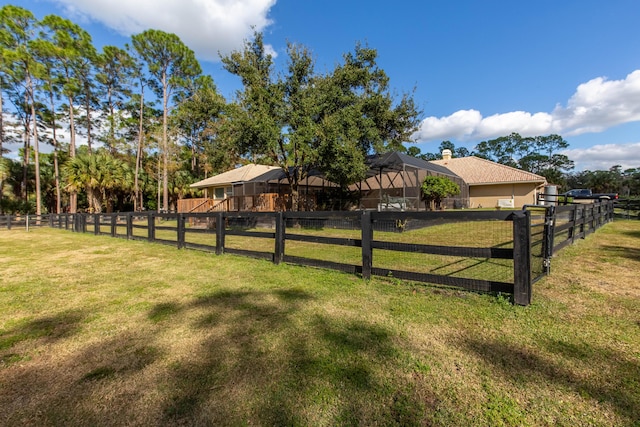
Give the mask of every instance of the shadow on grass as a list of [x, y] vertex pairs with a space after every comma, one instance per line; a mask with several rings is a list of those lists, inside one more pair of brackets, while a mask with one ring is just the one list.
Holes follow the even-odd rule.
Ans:
[[71, 336], [79, 330], [79, 325], [85, 317], [85, 314], [79, 311], [74, 311], [70, 312], [65, 312], [54, 315], [37, 318], [22, 323], [6, 331], [0, 332], [0, 351], [5, 350], [23, 341], [35, 339], [40, 339], [46, 342], [51, 342]]
[[205, 312], [194, 326], [201, 328], [216, 326], [209, 337], [200, 347], [199, 354], [175, 364], [171, 380], [172, 395], [163, 411], [163, 424], [211, 424], [310, 425], [315, 423], [330, 424], [390, 424], [415, 425], [422, 420], [423, 406], [414, 396], [411, 387], [394, 378], [385, 378], [385, 366], [395, 363], [399, 354], [393, 343], [395, 337], [384, 327], [361, 321], [354, 321], [316, 314], [302, 322], [298, 314], [303, 304], [313, 303], [314, 297], [302, 290], [281, 290], [270, 292], [220, 292], [197, 299], [192, 307]]
[[[50, 352], [32, 363], [16, 364], [0, 371], [0, 425], [300, 425], [338, 425], [342, 424], [381, 425], [421, 425], [427, 409], [408, 374], [412, 369], [403, 365], [403, 354], [398, 345], [400, 338], [385, 326], [361, 319], [351, 319], [337, 312], [313, 306], [317, 303], [313, 294], [297, 289], [280, 289], [270, 291], [228, 291], [216, 292], [184, 303], [164, 302], [151, 307], [141, 327], [105, 330], [98, 342], [81, 344], [71, 336], [84, 316], [67, 314], [33, 321], [2, 334], [3, 340], [15, 336], [44, 336], [73, 339], [50, 346], [34, 346], [31, 353]], [[181, 349], [171, 353], [162, 351], [166, 338], [187, 333]]]
[[174, 303], [161, 303], [155, 305], [149, 313], [148, 317], [151, 322], [156, 323], [160, 322], [169, 318], [173, 315], [179, 312], [181, 308], [178, 304]]
[[[547, 357], [543, 354], [508, 343], [493, 341], [484, 341], [473, 338], [467, 338], [462, 341], [463, 347], [494, 366], [497, 373], [525, 386], [529, 383], [533, 384], [548, 383], [575, 390], [581, 396], [590, 398], [597, 402], [607, 402], [620, 416], [630, 420], [632, 424], [640, 418], [640, 363], [612, 350], [586, 344], [555, 340], [548, 340], [535, 347], [542, 348], [547, 352], [562, 357], [567, 363], [558, 362], [557, 357]], [[579, 372], [570, 368], [577, 363], [582, 365]], [[606, 379], [601, 378], [603, 372], [607, 372]]]
[[601, 248], [607, 252], [611, 255], [617, 257], [622, 257], [630, 259], [636, 261], [640, 261], [640, 248], [636, 247], [620, 246], [612, 246], [606, 245]]
[[[26, 366], [2, 370], [0, 381], [0, 408], [0, 425], [142, 425], [136, 402], [143, 397], [149, 384], [138, 387], [133, 379], [162, 356], [157, 348], [148, 344], [149, 337], [142, 334], [124, 332], [94, 344], [90, 344], [75, 352], [69, 349], [69, 354], [52, 351], [53, 360]], [[143, 414], [143, 420], [148, 418]]]
[[[621, 233], [628, 236], [640, 239], [640, 231], [622, 231]], [[640, 218], [640, 217], [638, 218], [639, 220]]]

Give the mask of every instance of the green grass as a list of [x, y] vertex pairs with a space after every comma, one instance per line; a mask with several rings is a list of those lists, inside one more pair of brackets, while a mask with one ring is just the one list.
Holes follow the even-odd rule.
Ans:
[[178, 250], [173, 247], [58, 230], [0, 230], [0, 425], [485, 425], [636, 426], [640, 420], [640, 287], [636, 276], [640, 266], [640, 221], [617, 221], [569, 247], [553, 260], [552, 275], [535, 284], [531, 307], [512, 306], [506, 297], [477, 294], [380, 278], [368, 281], [336, 272], [273, 263], [228, 255], [218, 256], [198, 251]]

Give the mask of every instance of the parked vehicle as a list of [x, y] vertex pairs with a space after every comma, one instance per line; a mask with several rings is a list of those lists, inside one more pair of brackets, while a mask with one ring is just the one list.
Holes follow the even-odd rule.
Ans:
[[591, 189], [572, 189], [561, 195], [566, 199], [571, 198], [575, 200], [585, 199], [594, 200], [618, 200], [618, 193], [593, 193]]

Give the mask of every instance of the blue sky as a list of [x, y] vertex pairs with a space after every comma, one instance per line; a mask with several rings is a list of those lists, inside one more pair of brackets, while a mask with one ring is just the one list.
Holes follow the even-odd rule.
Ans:
[[178, 34], [197, 54], [206, 73], [212, 75], [222, 94], [230, 99], [240, 83], [221, 68], [217, 54], [241, 48], [243, 40], [250, 36], [253, 28], [263, 32], [281, 67], [286, 61], [285, 49], [287, 41], [305, 44], [315, 55], [317, 72], [328, 71], [360, 42], [378, 50], [379, 64], [391, 78], [391, 85], [399, 94], [416, 88], [415, 99], [423, 111], [424, 121], [416, 134], [417, 146], [424, 152], [435, 152], [442, 139], [472, 149], [480, 141], [516, 132], [524, 136], [558, 133], [570, 143], [569, 157], [577, 162], [577, 169], [606, 169], [618, 163], [625, 168], [640, 167], [640, 32], [636, 30], [640, 17], [640, 3], [636, 0], [546, 0], [530, 1], [486, 0], [417, 1], [253, 0], [22, 0], [18, 4], [34, 12], [38, 19], [51, 12], [71, 19], [91, 33], [98, 48], [108, 43], [121, 46], [128, 41], [130, 35], [148, 28], [155, 28]]

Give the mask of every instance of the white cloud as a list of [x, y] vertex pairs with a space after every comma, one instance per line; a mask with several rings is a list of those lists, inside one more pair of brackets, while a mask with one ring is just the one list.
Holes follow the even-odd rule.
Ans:
[[435, 118], [437, 117], [428, 117], [422, 122], [421, 129], [413, 137], [421, 142], [427, 139], [464, 139], [472, 134], [482, 120], [481, 114], [475, 110], [460, 110], [447, 117]]
[[[252, 35], [254, 29], [259, 32], [272, 23], [267, 15], [277, 0], [52, 0], [64, 6], [67, 11], [76, 17], [89, 19], [100, 22], [126, 36], [141, 32], [148, 29], [157, 29], [178, 35], [185, 44], [195, 51], [199, 58], [207, 60], [218, 60], [218, 52], [226, 54], [233, 50], [241, 49], [243, 41]], [[269, 46], [270, 52], [276, 52]]]
[[619, 144], [609, 144], [595, 145], [588, 148], [580, 149], [573, 149], [565, 150], [563, 153], [576, 162], [576, 170], [607, 170], [613, 166], [620, 165], [623, 169], [636, 168], [640, 168], [640, 141], [635, 143]]
[[475, 138], [483, 139], [493, 137], [494, 135], [503, 136], [513, 132], [517, 132], [523, 135], [538, 135], [542, 133], [547, 133], [551, 125], [552, 119], [551, 115], [544, 113], [539, 113], [533, 114], [521, 111], [493, 115], [482, 119], [473, 134]]
[[476, 110], [461, 110], [445, 117], [428, 117], [423, 121], [419, 130], [413, 136], [419, 142], [440, 141], [444, 139], [458, 139], [464, 141], [476, 141], [507, 135], [515, 131], [524, 136], [544, 135], [553, 133], [569, 136], [603, 131], [614, 126], [631, 122], [640, 121], [640, 69], [628, 74], [624, 80], [608, 80], [603, 77], [596, 78], [578, 86], [575, 93], [568, 101], [566, 107], [556, 106], [551, 113], [539, 112], [534, 114], [522, 111], [510, 112], [484, 117]]

